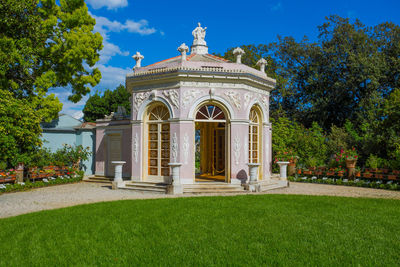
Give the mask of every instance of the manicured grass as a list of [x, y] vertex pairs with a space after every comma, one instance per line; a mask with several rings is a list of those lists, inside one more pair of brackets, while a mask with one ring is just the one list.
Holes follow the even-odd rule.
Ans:
[[121, 201], [86, 205], [29, 214], [0, 220], [0, 266], [95, 266], [99, 265], [162, 266], [260, 265], [312, 266], [344, 266], [348, 265], [395, 266], [400, 264], [400, 201], [394, 200], [304, 196], [264, 195], [245, 195], [229, 197], [206, 197], [167, 199]]

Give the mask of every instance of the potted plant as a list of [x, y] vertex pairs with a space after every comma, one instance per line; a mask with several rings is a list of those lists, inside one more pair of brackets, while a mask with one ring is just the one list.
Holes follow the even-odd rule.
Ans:
[[355, 148], [353, 147], [352, 149], [346, 150], [345, 150], [343, 154], [348, 172], [348, 176], [350, 177], [354, 176], [356, 164], [358, 159], [358, 155]]
[[291, 176], [295, 174], [295, 168], [298, 157], [296, 153], [292, 150], [285, 150], [283, 151], [278, 151], [276, 154], [275, 160], [274, 163], [276, 163], [280, 161], [285, 161], [289, 162], [288, 169], [288, 175]]

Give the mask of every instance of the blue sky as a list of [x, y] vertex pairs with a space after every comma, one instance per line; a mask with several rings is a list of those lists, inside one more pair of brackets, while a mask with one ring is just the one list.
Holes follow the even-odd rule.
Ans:
[[[184, 41], [189, 47], [193, 41], [191, 33], [199, 21], [207, 28], [206, 40], [210, 53], [224, 53], [228, 48], [246, 44], [263, 44], [275, 41], [278, 35], [285, 36], [292, 36], [299, 39], [306, 35], [312, 40], [317, 39], [317, 26], [322, 24], [327, 16], [334, 14], [353, 19], [358, 18], [366, 25], [371, 26], [387, 21], [393, 22], [400, 25], [400, 0], [363, 1], [359, 0], [353, 1], [346, 0], [326, 1], [262, 0], [232, 1], [170, 1], [106, 0], [86, 0], [90, 12], [97, 22], [95, 30], [102, 34], [104, 49], [100, 52], [101, 58], [96, 66], [101, 70], [103, 78], [100, 83], [93, 89], [93, 93], [97, 90], [113, 89], [121, 83], [124, 84], [126, 74], [131, 71], [135, 63], [131, 56], [138, 51], [145, 57], [141, 65], [147, 65], [179, 54], [177, 48]], [[84, 97], [79, 103], [75, 104], [67, 100], [69, 93], [68, 88], [62, 89], [58, 88], [54, 91], [64, 105], [62, 112], [78, 117], [82, 116], [81, 110], [89, 96]]]

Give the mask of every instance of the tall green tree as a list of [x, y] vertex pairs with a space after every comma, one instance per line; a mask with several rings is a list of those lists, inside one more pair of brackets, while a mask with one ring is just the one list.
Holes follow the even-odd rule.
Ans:
[[97, 119], [102, 119], [106, 115], [108, 115], [112, 112], [116, 112], [119, 106], [123, 106], [126, 110], [127, 114], [129, 114], [131, 110], [131, 106], [130, 99], [131, 94], [126, 89], [123, 85], [119, 85], [114, 91], [107, 90], [101, 95], [98, 91], [93, 95], [89, 97], [88, 101], [87, 101], [83, 110], [84, 116], [84, 120], [87, 122], [93, 122]]
[[17, 155], [29, 154], [35, 150], [35, 148], [41, 145], [40, 135], [41, 131], [40, 125], [41, 119], [40, 115], [32, 108], [28, 100], [24, 99], [16, 99], [10, 91], [0, 89], [0, 162], [7, 162], [10, 166], [15, 164], [14, 160]]
[[[47, 95], [49, 88], [70, 86], [72, 90], [69, 99], [74, 102], [79, 101], [82, 96], [90, 92], [90, 86], [94, 86], [101, 80], [101, 72], [96, 68], [92, 68], [99, 59], [99, 51], [102, 47], [102, 38], [100, 34], [92, 32], [96, 21], [89, 15], [87, 7], [83, 0], [61, 0], [59, 6], [55, 0], [23, 0], [19, 1], [5, 0], [0, 2], [0, 11], [2, 15], [0, 19], [0, 87], [13, 93], [14, 97], [21, 99], [31, 99], [32, 104], [37, 103], [36, 110], [48, 108], [48, 112], [43, 112], [44, 119], [49, 120], [56, 117], [62, 106], [56, 103], [54, 95]], [[43, 107], [42, 102], [48, 102]]]
[[84, 0], [2, 0], [0, 4], [0, 88], [1, 92], [0, 101], [0, 161], [5, 160], [11, 165], [20, 155], [28, 155], [42, 144], [39, 138], [41, 133], [40, 122], [56, 118], [63, 105], [54, 94], [49, 93], [49, 88], [60, 87], [68, 87], [72, 89], [68, 100], [77, 102], [85, 95], [90, 92], [90, 86], [95, 86], [101, 80], [101, 72], [93, 66], [99, 59], [99, 52], [102, 48], [102, 36], [98, 33], [93, 33], [95, 21], [89, 14]]

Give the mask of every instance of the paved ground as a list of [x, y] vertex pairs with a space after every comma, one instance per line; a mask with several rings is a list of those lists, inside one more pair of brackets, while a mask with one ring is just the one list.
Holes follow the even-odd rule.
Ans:
[[[130, 190], [111, 190], [109, 186], [83, 182], [81, 183], [55, 186], [37, 189], [25, 192], [9, 193], [0, 195], [0, 218], [8, 217], [31, 212], [43, 210], [59, 208], [81, 204], [108, 201], [127, 199], [162, 198], [163, 197], [177, 197], [175, 196], [168, 196], [160, 194], [135, 192]], [[391, 198], [396, 199], [400, 199], [400, 191], [393, 191], [343, 186], [313, 184], [303, 183], [291, 183], [289, 188], [271, 190], [262, 194], [291, 194], [314, 195], [344, 196], [351, 197]]]

